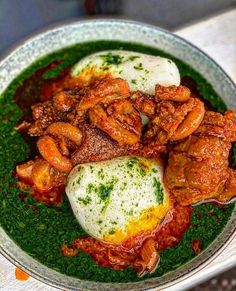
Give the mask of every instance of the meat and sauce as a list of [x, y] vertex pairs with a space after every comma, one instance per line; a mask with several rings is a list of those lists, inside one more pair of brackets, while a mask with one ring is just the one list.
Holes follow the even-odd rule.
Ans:
[[76, 256], [79, 250], [88, 253], [95, 259], [97, 263], [105, 267], [108, 267], [120, 270], [130, 267], [134, 267], [138, 274], [142, 275], [146, 272], [151, 272], [156, 266], [159, 259], [158, 252], [170, 247], [176, 246], [181, 240], [186, 230], [190, 225], [191, 212], [192, 212], [191, 206], [185, 207], [175, 204], [172, 208], [168, 216], [163, 224], [155, 228], [152, 232], [143, 234], [132, 238], [119, 245], [114, 245], [101, 242], [91, 237], [75, 239], [72, 245], [63, 245], [61, 249], [63, 254], [66, 256]]
[[[235, 196], [236, 190], [235, 170], [229, 168], [228, 158], [232, 143], [236, 141], [236, 132], [235, 113], [231, 110], [226, 111], [224, 115], [206, 109], [202, 100], [186, 86], [164, 86], [157, 84], [154, 96], [140, 91], [131, 91], [128, 82], [121, 78], [114, 78], [109, 75], [84, 87], [80, 84], [78, 80], [74, 81], [68, 78], [55, 87], [50, 96], [41, 96], [42, 102], [37, 103], [32, 106], [32, 121], [24, 121], [17, 128], [26, 131], [31, 136], [37, 137], [37, 146], [39, 154], [33, 159], [17, 166], [16, 173], [20, 187], [30, 187], [32, 196], [43, 203], [60, 205], [68, 175], [75, 165], [91, 162], [98, 162], [124, 156], [136, 156], [157, 159], [163, 154], [168, 157], [164, 174], [164, 182], [171, 198], [171, 209], [161, 224], [151, 231], [142, 233], [129, 239], [118, 245], [103, 242], [91, 237], [75, 239], [72, 245], [62, 245], [61, 250], [64, 256], [76, 256], [79, 251], [85, 252], [91, 255], [98, 264], [118, 270], [133, 266], [139, 275], [153, 271], [158, 263], [159, 259], [159, 251], [178, 244], [190, 223], [191, 211], [191, 205], [197, 202], [214, 198], [218, 202], [227, 202]], [[150, 120], [145, 127], [142, 123], [142, 114]]]

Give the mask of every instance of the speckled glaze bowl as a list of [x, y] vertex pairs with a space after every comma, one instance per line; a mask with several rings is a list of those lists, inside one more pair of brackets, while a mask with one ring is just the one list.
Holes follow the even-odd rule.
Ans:
[[[172, 34], [157, 27], [136, 22], [120, 20], [95, 20], [91, 21], [80, 21], [54, 28], [31, 38], [19, 46], [0, 62], [0, 95], [14, 78], [33, 62], [39, 58], [59, 49], [78, 43], [95, 40], [116, 40], [136, 42], [155, 47], [167, 52], [188, 64], [201, 74], [211, 83], [215, 90], [224, 100], [229, 107], [236, 108], [236, 89], [234, 84], [222, 69], [212, 60], [200, 50], [184, 40]], [[234, 236], [236, 228], [236, 210], [235, 210], [223, 231], [211, 245], [198, 256], [177, 270], [169, 273], [159, 278], [153, 278], [141, 282], [129, 283], [99, 283], [79, 280], [79, 279], [67, 276], [50, 269], [37, 261], [21, 250], [7, 235], [1, 227], [0, 230], [0, 250], [3, 255], [7, 257], [10, 261], [24, 270], [32, 276], [50, 285], [66, 290], [158, 290], [183, 290], [183, 286], [187, 287], [191, 287], [191, 277], [198, 272], [201, 281], [201, 269], [206, 266], [225, 249]], [[183, 282], [189, 282], [184, 285]]]

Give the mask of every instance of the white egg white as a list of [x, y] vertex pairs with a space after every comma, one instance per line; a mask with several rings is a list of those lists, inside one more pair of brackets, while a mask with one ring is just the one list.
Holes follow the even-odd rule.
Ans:
[[156, 227], [156, 225], [162, 221], [169, 209], [169, 199], [162, 183], [163, 167], [155, 161], [148, 160], [144, 158], [132, 157], [121, 157], [112, 160], [78, 165], [70, 173], [66, 190], [72, 209], [79, 223], [89, 235], [103, 241], [115, 243], [120, 243], [132, 236], [137, 235], [142, 231], [149, 231]]
[[131, 91], [139, 90], [145, 93], [154, 95], [155, 91], [155, 85], [158, 84], [164, 86], [174, 85], [179, 86], [180, 84], [180, 74], [176, 65], [172, 60], [162, 57], [149, 55], [131, 51], [113, 50], [109, 51], [104, 51], [90, 55], [82, 59], [72, 68], [71, 75], [80, 77], [89, 78], [97, 74], [98, 75], [110, 73], [114, 77], [120, 77], [126, 80], [130, 87]]

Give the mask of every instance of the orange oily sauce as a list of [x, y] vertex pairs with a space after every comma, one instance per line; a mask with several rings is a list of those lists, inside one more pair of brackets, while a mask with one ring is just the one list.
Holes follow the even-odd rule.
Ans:
[[18, 268], [16, 268], [15, 271], [15, 278], [20, 281], [27, 281], [30, 277], [29, 275], [20, 269]]

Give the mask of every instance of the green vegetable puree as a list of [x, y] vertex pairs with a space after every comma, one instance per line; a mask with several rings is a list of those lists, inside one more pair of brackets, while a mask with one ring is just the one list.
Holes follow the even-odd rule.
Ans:
[[[117, 271], [99, 266], [86, 254], [81, 253], [76, 257], [63, 257], [60, 251], [60, 247], [64, 243], [70, 244], [74, 238], [87, 235], [77, 222], [73, 214], [66, 196], [64, 196], [62, 208], [51, 207], [38, 203], [29, 195], [19, 190], [16, 186], [16, 180], [13, 175], [16, 164], [27, 159], [30, 153], [29, 147], [18, 132], [13, 128], [24, 114], [13, 101], [16, 89], [37, 70], [59, 60], [60, 67], [49, 70], [43, 74], [44, 80], [37, 81], [38, 86], [50, 79], [58, 76], [60, 70], [76, 63], [84, 56], [103, 50], [116, 49], [124, 49], [171, 58], [177, 65], [182, 76], [189, 76], [197, 82], [198, 89], [204, 98], [220, 111], [225, 110], [226, 106], [207, 81], [194, 70], [182, 62], [159, 50], [141, 45], [132, 43], [105, 41], [99, 41], [75, 45], [49, 55], [35, 62], [13, 81], [2, 95], [0, 99], [0, 224], [12, 239], [25, 251], [37, 260], [61, 273], [87, 280], [107, 282], [125, 282], [143, 280], [148, 277], [160, 276], [184, 264], [195, 256], [191, 246], [192, 240], [200, 239], [204, 250], [222, 230], [230, 217], [234, 208], [234, 204], [224, 206], [220, 208], [216, 205], [210, 204], [195, 206], [192, 216], [192, 224], [185, 234], [184, 238], [177, 247], [167, 249], [161, 253], [160, 265], [153, 274], [139, 278], [132, 269]], [[29, 89], [22, 92], [22, 100], [37, 92], [36, 82], [33, 87], [29, 82]], [[101, 195], [105, 200], [109, 195], [109, 189], [101, 188]], [[107, 62], [120, 62], [119, 58], [113, 59], [108, 57]], [[83, 203], [90, 203], [86, 199]], [[157, 183], [153, 180], [155, 188]], [[163, 197], [157, 197], [159, 201]], [[215, 215], [208, 214], [213, 212]]]

